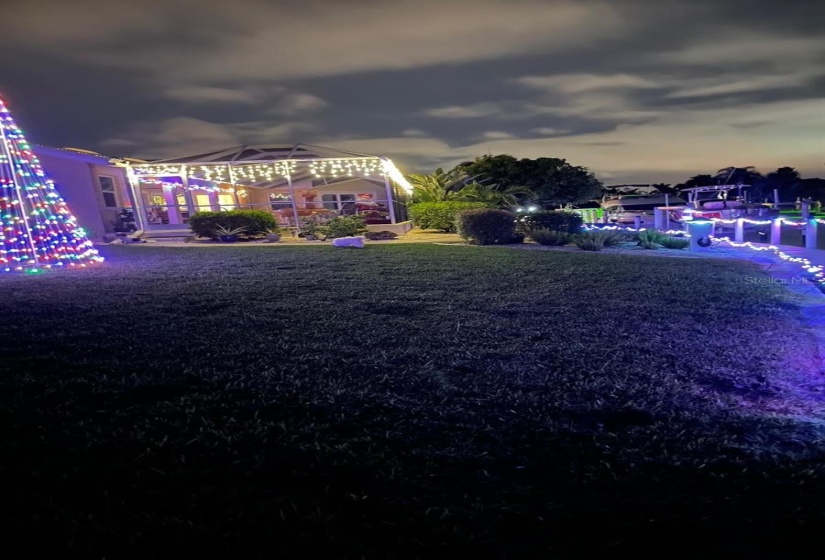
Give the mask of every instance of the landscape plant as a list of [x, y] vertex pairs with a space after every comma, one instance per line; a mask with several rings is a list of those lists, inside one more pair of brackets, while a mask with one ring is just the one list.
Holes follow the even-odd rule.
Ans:
[[587, 251], [601, 251], [605, 246], [605, 236], [600, 233], [602, 232], [588, 231], [575, 235], [573, 241], [576, 246], [581, 249]]
[[216, 229], [220, 226], [227, 229], [232, 230], [239, 228], [244, 228], [241, 235], [248, 238], [262, 237], [271, 229], [279, 227], [277, 219], [269, 212], [258, 210], [241, 209], [237, 210], [215, 212], [211, 211], [198, 212], [191, 216], [188, 224], [195, 236], [217, 239]]
[[537, 229], [545, 229], [572, 234], [580, 233], [583, 225], [583, 219], [581, 215], [577, 213], [564, 211], [540, 211], [521, 215], [518, 220], [518, 226], [520, 230], [525, 232]]
[[516, 215], [508, 211], [496, 209], [473, 209], [460, 212], [456, 218], [457, 232], [464, 239], [470, 243], [481, 245], [510, 244], [523, 241], [523, 236], [519, 239], [516, 234]]
[[612, 247], [628, 241], [628, 238], [624, 231], [617, 230], [603, 230], [599, 231], [593, 231], [594, 237], [601, 239], [605, 247]]
[[561, 246], [566, 245], [572, 242], [574, 235], [564, 232], [557, 231], [545, 228], [538, 228], [536, 229], [531, 229], [526, 232], [527, 237], [533, 241], [542, 245], [553, 246]]
[[214, 234], [220, 241], [228, 243], [237, 241], [238, 236], [243, 234], [247, 231], [245, 227], [230, 228], [223, 225], [218, 225], [214, 230]]
[[356, 215], [351, 216], [335, 216], [319, 226], [316, 231], [321, 235], [323, 239], [331, 239], [343, 237], [358, 236], [368, 231], [363, 217]]
[[410, 205], [409, 210], [410, 218], [415, 225], [422, 229], [432, 229], [447, 233], [454, 233], [456, 230], [456, 218], [459, 213], [465, 210], [487, 208], [488, 204], [478, 202], [440, 201], [442, 202], [423, 202]]
[[639, 232], [637, 236], [637, 245], [645, 249], [653, 250], [657, 249], [664, 244], [663, 242], [669, 237], [653, 229], [647, 229]]
[[690, 246], [690, 239], [671, 237], [665, 237], [659, 242], [663, 247], [669, 249], [684, 249]]

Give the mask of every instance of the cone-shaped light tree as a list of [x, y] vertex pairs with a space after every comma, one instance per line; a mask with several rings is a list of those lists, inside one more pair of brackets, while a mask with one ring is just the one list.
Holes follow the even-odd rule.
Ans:
[[0, 271], [35, 271], [45, 268], [76, 266], [83, 267], [102, 260], [51, 181], [46, 175], [37, 157], [11, 116], [2, 99], [0, 99]]

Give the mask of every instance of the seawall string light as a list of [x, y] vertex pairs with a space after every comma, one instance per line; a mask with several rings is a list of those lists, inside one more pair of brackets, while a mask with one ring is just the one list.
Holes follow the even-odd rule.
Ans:
[[814, 279], [815, 283], [821, 288], [825, 288], [825, 267], [813, 264], [809, 259], [802, 257], [794, 257], [784, 252], [779, 248], [773, 245], [763, 246], [756, 246], [750, 242], [738, 243], [729, 239], [728, 237], [713, 237], [714, 241], [723, 242], [735, 248], [745, 248], [756, 251], [762, 252], [769, 251], [782, 260], [788, 262], [797, 264]]
[[[801, 268], [817, 286], [821, 290], [825, 291], [825, 266], [814, 265], [809, 259], [802, 257], [794, 257], [786, 253], [779, 248], [773, 245], [763, 246], [757, 246], [750, 242], [738, 243], [727, 237], [711, 237], [712, 241], [718, 243], [725, 243], [732, 247], [748, 249], [760, 252], [770, 252], [782, 260], [791, 263], [798, 264]], [[597, 227], [585, 226], [586, 230], [592, 231], [613, 230], [629, 231], [636, 232], [643, 231], [647, 228], [634, 228], [618, 226], [609, 226]], [[687, 236], [687, 232], [679, 230], [677, 231], [671, 230], [662, 233], [669, 235], [680, 235]]]

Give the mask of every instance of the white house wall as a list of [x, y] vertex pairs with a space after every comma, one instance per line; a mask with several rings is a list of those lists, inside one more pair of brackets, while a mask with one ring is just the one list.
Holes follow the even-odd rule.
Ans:
[[111, 232], [119, 209], [106, 209], [98, 184], [98, 177], [104, 175], [112, 177], [115, 183], [118, 202], [121, 206], [131, 206], [124, 169], [114, 166], [108, 165], [108, 159], [104, 157], [89, 156], [48, 147], [38, 146], [33, 149], [40, 160], [46, 175], [55, 182], [57, 189], [68, 205], [81, 227], [85, 228], [92, 238], [98, 239], [106, 232]]

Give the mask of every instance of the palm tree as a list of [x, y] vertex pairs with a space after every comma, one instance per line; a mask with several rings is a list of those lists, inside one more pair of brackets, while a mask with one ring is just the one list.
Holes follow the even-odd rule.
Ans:
[[433, 174], [429, 175], [422, 175], [412, 174], [408, 175], [408, 179], [413, 187], [413, 202], [438, 202], [456, 199], [459, 191], [465, 186], [466, 176], [461, 172], [454, 170], [445, 173], [442, 168], [437, 168]]
[[742, 167], [729, 167], [719, 170], [714, 177], [718, 184], [724, 185], [729, 184], [733, 185], [740, 184], [744, 184], [751, 185], [764, 178], [754, 166], [744, 166]]
[[535, 193], [527, 187], [519, 186], [511, 186], [504, 189], [497, 189], [495, 185], [487, 185], [476, 182], [472, 182], [459, 191], [458, 195], [461, 200], [472, 202], [482, 202], [490, 206], [499, 207], [508, 207], [517, 206], [522, 200], [535, 198]]
[[719, 170], [714, 177], [718, 185], [729, 185], [733, 187], [738, 185], [749, 186], [750, 190], [746, 192], [740, 188], [736, 193], [729, 191], [727, 195], [729, 199], [735, 194], [743, 196], [748, 200], [762, 200], [764, 194], [765, 177], [756, 170], [755, 166], [745, 166], [741, 167], [730, 167]]

